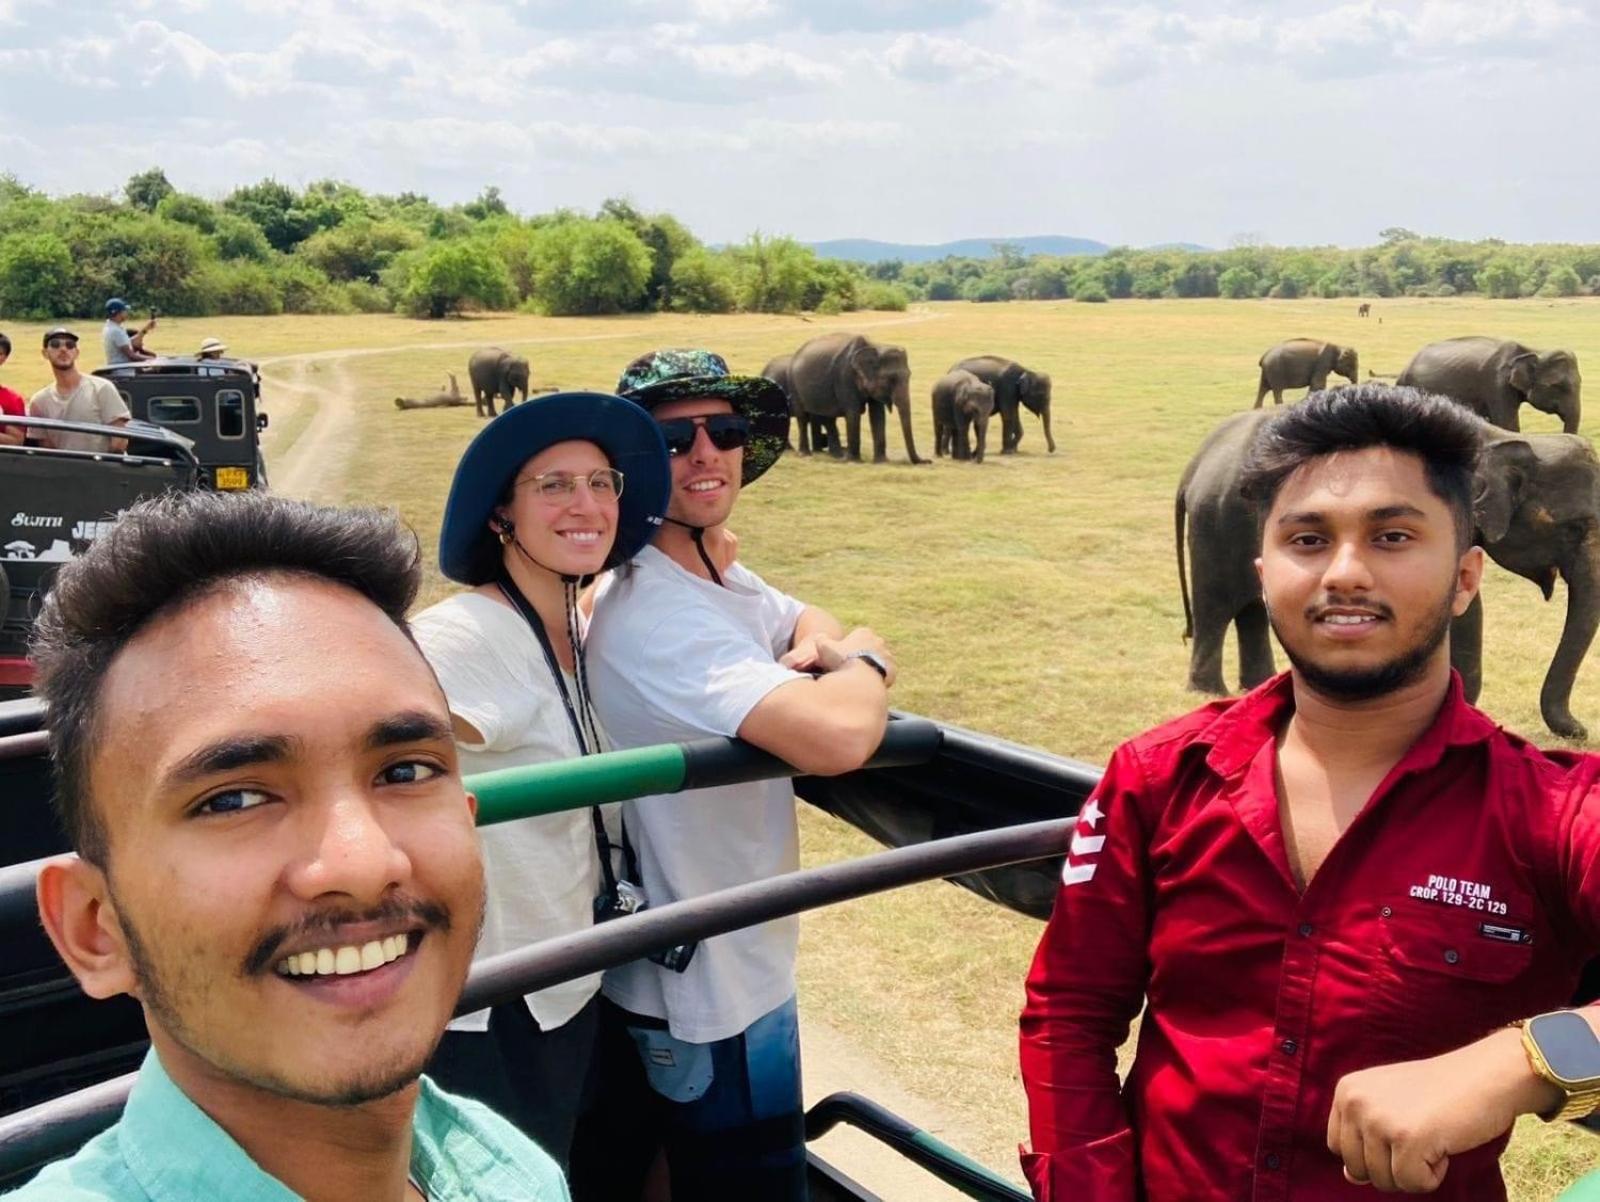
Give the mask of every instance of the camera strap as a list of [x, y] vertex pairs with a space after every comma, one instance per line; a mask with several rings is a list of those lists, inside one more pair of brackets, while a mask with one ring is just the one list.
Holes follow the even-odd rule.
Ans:
[[[579, 683], [576, 700], [568, 691], [565, 676], [542, 620], [508, 573], [503, 568], [496, 582], [502, 593], [537, 638], [582, 755], [596, 754], [600, 751], [597, 738], [592, 743], [588, 732], [595, 728], [591, 703], [582, 684], [582, 674], [574, 674]], [[609, 896], [616, 889], [616, 877], [611, 860], [611, 844], [598, 806], [590, 806], [591, 821], [605, 890]], [[636, 873], [633, 854], [624, 825], [622, 832], [622, 846], [629, 871]], [[580, 706], [588, 720], [588, 729], [579, 714]], [[573, 649], [575, 658], [583, 653], [575, 643]]]

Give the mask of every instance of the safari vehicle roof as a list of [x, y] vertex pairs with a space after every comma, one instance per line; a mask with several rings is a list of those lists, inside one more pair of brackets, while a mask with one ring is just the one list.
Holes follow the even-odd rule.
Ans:
[[258, 379], [255, 365], [245, 360], [224, 358], [203, 360], [192, 356], [172, 356], [126, 363], [112, 364], [96, 369], [94, 374], [112, 380], [138, 379], [150, 376], [183, 376], [200, 379], [237, 378], [255, 384]]

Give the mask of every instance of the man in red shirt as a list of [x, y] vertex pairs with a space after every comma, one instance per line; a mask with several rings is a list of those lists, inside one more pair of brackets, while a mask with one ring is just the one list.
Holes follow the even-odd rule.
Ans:
[[[1535, 750], [1468, 704], [1449, 665], [1448, 625], [1477, 595], [1484, 553], [1469, 544], [1480, 424], [1463, 409], [1412, 390], [1371, 384], [1318, 394], [1269, 421], [1253, 445], [1244, 478], [1263, 520], [1259, 570], [1270, 620], [1293, 668], [1242, 698], [1211, 704], [1120, 746], [1077, 823], [1057, 900], [1029, 976], [1020, 1045], [1033, 1145], [1023, 1164], [1037, 1198], [1059, 1202], [1204, 1202], [1371, 1198], [1364, 1186], [1435, 1190], [1439, 1199], [1504, 1199], [1497, 1159], [1517, 1113], [1560, 1111], [1567, 1095], [1537, 1075], [1511, 1022], [1570, 1002], [1581, 965], [1600, 943], [1600, 799], [1591, 798], [1594, 758]], [[1144, 1001], [1136, 1058], [1121, 1086], [1114, 1057]]]
[[[0, 385], [0, 414], [22, 417], [26, 415], [26, 402], [20, 394]], [[20, 445], [24, 440], [24, 427], [0, 425], [0, 445]], [[12, 348], [11, 341], [4, 333], [0, 333], [0, 367], [9, 359]]]

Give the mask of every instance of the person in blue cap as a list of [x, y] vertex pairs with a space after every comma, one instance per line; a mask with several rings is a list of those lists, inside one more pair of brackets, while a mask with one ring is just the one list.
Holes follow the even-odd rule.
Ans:
[[[630, 560], [650, 540], [666, 511], [670, 473], [663, 437], [648, 413], [629, 401], [599, 393], [566, 393], [507, 410], [478, 433], [457, 466], [443, 515], [439, 549], [441, 572], [468, 588], [415, 615], [412, 630], [446, 694], [463, 771], [474, 773], [592, 754], [607, 748], [589, 696], [578, 590], [600, 572]], [[521, 1128], [564, 1167], [585, 1097], [597, 1031], [597, 973], [455, 1020], [429, 1070], [443, 1087], [484, 1101]], [[597, 810], [578, 810], [497, 824], [481, 831], [489, 898], [478, 956], [490, 956], [578, 930], [613, 912], [616, 887], [603, 818]]]
[[156, 354], [146, 349], [143, 343], [144, 337], [158, 324], [154, 314], [144, 326], [135, 333], [130, 334], [125, 325], [132, 313], [130, 303], [119, 297], [113, 297], [106, 302], [107, 319], [102, 331], [103, 347], [107, 365], [140, 361], [157, 358]]

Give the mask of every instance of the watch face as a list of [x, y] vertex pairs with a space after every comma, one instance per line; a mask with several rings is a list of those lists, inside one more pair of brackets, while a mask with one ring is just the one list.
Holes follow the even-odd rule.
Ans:
[[1558, 1012], [1537, 1017], [1528, 1024], [1529, 1032], [1552, 1071], [1564, 1081], [1577, 1082], [1600, 1079], [1600, 1041], [1581, 1014], [1573, 1012]]

